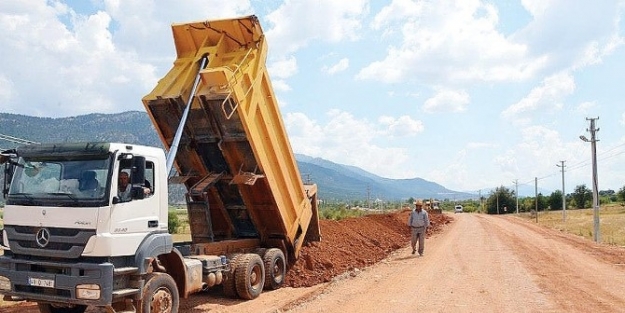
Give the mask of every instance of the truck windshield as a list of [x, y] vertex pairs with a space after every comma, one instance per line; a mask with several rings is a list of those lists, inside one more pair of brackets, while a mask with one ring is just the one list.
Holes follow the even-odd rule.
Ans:
[[64, 157], [57, 159], [28, 159], [20, 158], [11, 183], [8, 196], [16, 202], [25, 202], [21, 204], [28, 204], [36, 200], [53, 200], [57, 202], [93, 199], [104, 199], [106, 188], [109, 184], [109, 169], [111, 162], [109, 157], [94, 159], [71, 159]]

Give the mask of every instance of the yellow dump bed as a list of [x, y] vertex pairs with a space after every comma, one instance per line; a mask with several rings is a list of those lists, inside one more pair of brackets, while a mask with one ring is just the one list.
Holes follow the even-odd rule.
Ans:
[[[190, 96], [191, 106], [174, 162], [179, 175], [172, 178], [186, 185], [188, 192], [187, 200], [193, 244], [204, 247], [204, 252], [219, 252], [210, 247], [210, 243], [221, 243], [220, 248], [232, 251], [238, 240], [257, 241], [260, 247], [280, 246], [289, 253], [289, 259], [296, 259], [304, 239], [319, 239], [319, 231], [316, 200], [316, 185], [303, 185], [266, 68], [267, 43], [257, 17], [250, 16], [241, 18], [178, 24], [172, 26], [177, 57], [172, 68], [159, 82], [152, 92], [143, 98], [144, 105], [165, 147], [170, 149]], [[192, 91], [197, 72], [201, 77], [194, 94]], [[206, 66], [200, 70], [202, 57], [207, 57]]]

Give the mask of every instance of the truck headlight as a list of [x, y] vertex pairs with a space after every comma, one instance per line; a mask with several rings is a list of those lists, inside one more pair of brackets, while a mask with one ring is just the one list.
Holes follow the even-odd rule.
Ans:
[[0, 290], [11, 290], [11, 282], [9, 278], [2, 276], [0, 276]]
[[80, 299], [86, 299], [95, 300], [100, 298], [100, 286], [96, 284], [82, 284], [76, 286], [76, 297]]

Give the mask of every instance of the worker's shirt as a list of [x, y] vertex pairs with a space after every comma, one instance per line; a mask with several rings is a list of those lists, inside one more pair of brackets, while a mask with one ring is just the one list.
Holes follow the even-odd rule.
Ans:
[[131, 200], [131, 187], [129, 184], [124, 191], [120, 190], [118, 192], [118, 197], [119, 197], [121, 202], [126, 202]]
[[429, 227], [430, 224], [428, 214], [425, 210], [422, 209], [419, 213], [415, 208], [411, 212], [408, 223], [410, 227], [416, 227], [414, 228], [425, 227]]

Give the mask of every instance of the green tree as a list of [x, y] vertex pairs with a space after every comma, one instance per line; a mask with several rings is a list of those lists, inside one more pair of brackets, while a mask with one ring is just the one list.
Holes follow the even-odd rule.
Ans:
[[617, 193], [618, 199], [622, 201], [625, 201], [625, 186], [623, 186]]
[[[503, 186], [500, 186], [491, 193], [486, 201], [486, 209], [488, 214], [499, 214], [512, 213], [516, 212], [516, 202], [515, 193], [509, 189]], [[504, 210], [505, 207], [508, 210]]]
[[548, 199], [548, 203], [549, 207], [553, 210], [561, 210], [562, 208], [562, 193], [560, 190], [556, 190], [550, 195]]
[[181, 223], [180, 222], [179, 218], [176, 211], [174, 210], [169, 210], [168, 213], [168, 230], [170, 234], [177, 234]]
[[575, 201], [576, 206], [578, 209], [582, 209], [587, 207], [586, 204], [592, 197], [592, 191], [587, 188], [585, 184], [584, 185], [580, 185], [576, 186], [574, 190], [573, 197]]
[[549, 204], [549, 199], [540, 193], [537, 195], [538, 209], [540, 211], [544, 211], [548, 208]]
[[525, 197], [520, 199], [519, 200], [519, 210], [522, 212], [529, 212], [535, 209], [535, 203], [534, 198], [530, 197]]

